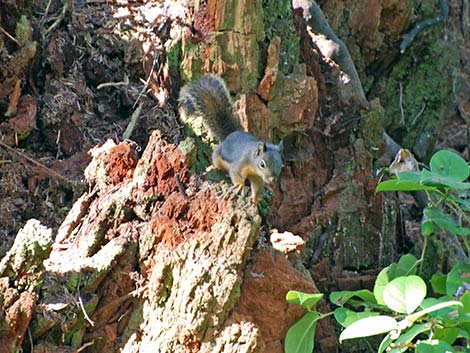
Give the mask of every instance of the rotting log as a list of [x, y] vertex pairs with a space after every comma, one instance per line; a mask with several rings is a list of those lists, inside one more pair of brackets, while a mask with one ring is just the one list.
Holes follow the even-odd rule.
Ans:
[[[52, 230], [42, 226], [38, 220], [30, 219], [18, 233], [12, 247], [0, 262], [0, 353], [8, 353], [20, 351], [25, 338], [28, 326], [33, 315], [42, 281], [45, 273], [42, 261], [48, 256], [51, 250], [52, 238]], [[31, 341], [24, 344], [31, 345]]]
[[[40, 291], [32, 299], [39, 298], [35, 311], [31, 310], [24, 329], [29, 326], [35, 352], [64, 352], [83, 349], [90, 352], [261, 352], [271, 337], [264, 336], [266, 325], [235, 308], [239, 299], [248, 259], [258, 258], [251, 252], [260, 233], [261, 218], [249, 198], [233, 194], [228, 185], [217, 186], [190, 175], [188, 159], [178, 148], [164, 141], [156, 130], [151, 136], [148, 145], [139, 160], [132, 142], [123, 142], [117, 145], [110, 141], [92, 151], [93, 159], [85, 173], [91, 188], [74, 205], [58, 231], [49, 257], [45, 262], [46, 273]], [[291, 308], [284, 302], [285, 286], [289, 287], [292, 280], [297, 281], [297, 287], [315, 291], [314, 283], [291, 270], [291, 279], [281, 287], [267, 278], [262, 281], [267, 293], [273, 293], [271, 288], [279, 287], [277, 296], [281, 301], [276, 312], [286, 314], [287, 322], [293, 323], [299, 312], [299, 308]], [[284, 331], [278, 331], [274, 343], [280, 348]], [[289, 263], [284, 260], [281, 267], [290, 268]], [[29, 351], [29, 346], [25, 343], [22, 349]], [[230, 350], [226, 346], [236, 341]]]

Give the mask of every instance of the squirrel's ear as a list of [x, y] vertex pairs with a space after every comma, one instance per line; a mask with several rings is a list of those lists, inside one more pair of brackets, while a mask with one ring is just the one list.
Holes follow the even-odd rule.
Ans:
[[279, 152], [282, 153], [283, 151], [283, 147], [284, 149], [283, 144], [283, 140], [281, 140], [277, 146]]
[[257, 146], [256, 155], [259, 156], [265, 153], [267, 148], [266, 143], [262, 141], [259, 141]]

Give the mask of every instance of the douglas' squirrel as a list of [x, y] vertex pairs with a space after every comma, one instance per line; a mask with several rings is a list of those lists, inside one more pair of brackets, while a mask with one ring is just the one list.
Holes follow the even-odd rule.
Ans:
[[231, 179], [238, 192], [244, 189], [246, 179], [250, 180], [253, 202], [257, 204], [259, 194], [262, 190], [265, 183], [269, 185], [273, 183], [279, 175], [282, 167], [281, 155], [283, 148], [282, 140], [278, 145], [269, 144], [258, 140], [250, 133], [241, 131], [241, 126], [234, 116], [232, 110], [232, 104], [229, 92], [224, 82], [219, 76], [211, 75], [203, 77], [194, 83], [183, 86], [179, 96], [179, 103], [185, 114], [192, 114], [201, 116], [214, 136], [221, 143], [217, 146], [212, 155], [212, 160], [214, 167], [228, 172]]

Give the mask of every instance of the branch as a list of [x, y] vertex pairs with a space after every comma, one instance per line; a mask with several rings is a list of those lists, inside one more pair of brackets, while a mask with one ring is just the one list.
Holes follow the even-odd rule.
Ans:
[[408, 46], [409, 46], [419, 32], [425, 28], [443, 21], [448, 15], [449, 10], [445, 0], [439, 0], [441, 11], [439, 15], [433, 18], [425, 20], [419, 23], [410, 31], [402, 42], [400, 46], [400, 53], [403, 54]]
[[343, 72], [347, 74], [351, 80], [351, 84], [358, 97], [360, 98], [361, 103], [367, 102], [361, 82], [353, 61], [347, 48], [343, 41], [339, 39], [331, 28], [318, 4], [314, 1], [311, 3], [300, 0], [294, 0], [293, 5], [294, 8], [300, 7], [304, 10], [304, 14], [308, 11], [311, 17], [306, 19], [314, 31], [324, 35], [338, 46], [337, 50], [331, 51], [331, 59], [337, 63]]

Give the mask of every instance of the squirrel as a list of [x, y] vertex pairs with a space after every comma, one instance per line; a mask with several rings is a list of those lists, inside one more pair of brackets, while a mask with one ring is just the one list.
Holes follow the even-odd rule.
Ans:
[[283, 150], [283, 141], [276, 145], [267, 143], [259, 140], [250, 133], [242, 131], [242, 127], [233, 114], [231, 97], [225, 83], [220, 76], [208, 75], [193, 83], [187, 84], [180, 89], [179, 104], [184, 114], [201, 116], [204, 122], [215, 137], [220, 143], [215, 149], [212, 155], [212, 163], [215, 168], [228, 172], [237, 193], [244, 190], [246, 179], [250, 181], [252, 193], [253, 204], [258, 204], [258, 197], [265, 184], [272, 185], [279, 175], [282, 167], [282, 161], [281, 154]]

